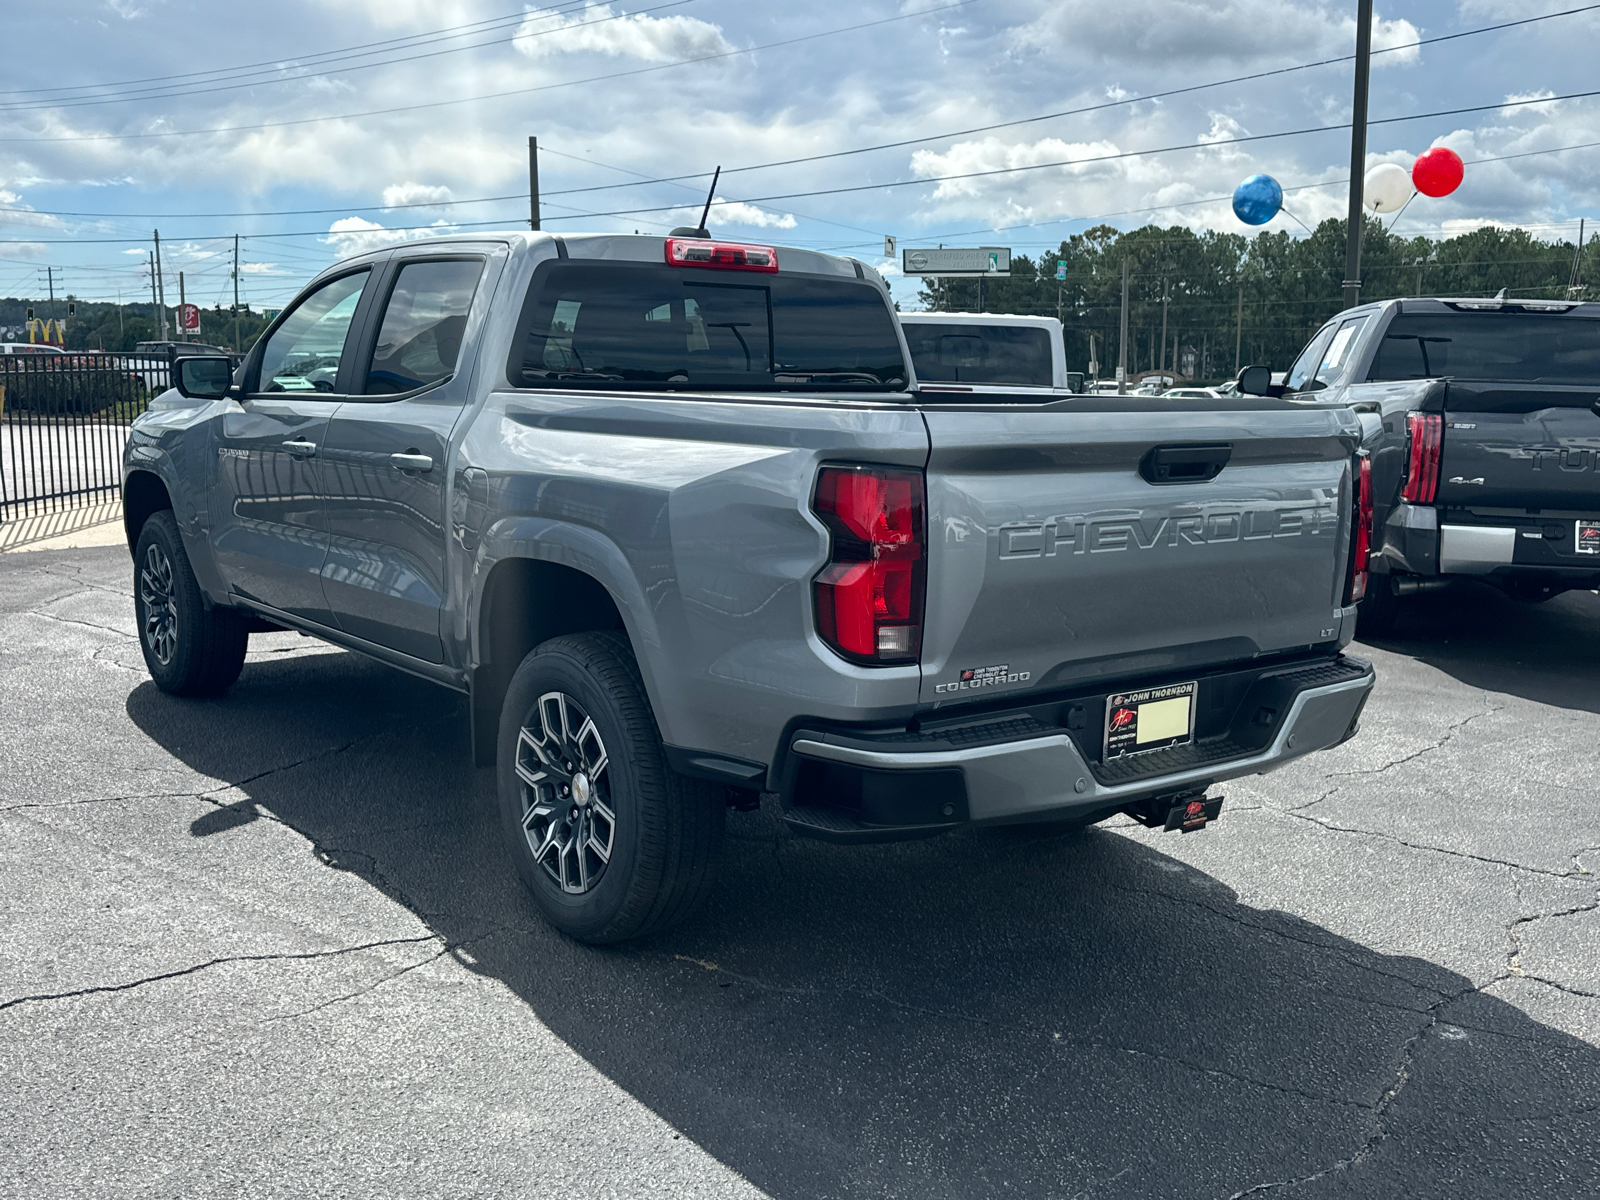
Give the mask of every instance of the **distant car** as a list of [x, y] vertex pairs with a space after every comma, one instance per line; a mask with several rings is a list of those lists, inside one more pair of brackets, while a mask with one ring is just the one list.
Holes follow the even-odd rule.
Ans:
[[1170, 399], [1215, 399], [1221, 397], [1225, 394], [1216, 388], [1204, 387], [1181, 387], [1169, 389], [1162, 393], [1160, 397]]
[[61, 349], [51, 345], [28, 343], [0, 343], [0, 355], [14, 356], [33, 355], [60, 355], [65, 352]]

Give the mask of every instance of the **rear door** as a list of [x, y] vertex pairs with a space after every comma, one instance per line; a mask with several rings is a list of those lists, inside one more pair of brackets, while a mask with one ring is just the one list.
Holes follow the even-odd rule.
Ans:
[[[1079, 399], [1054, 408], [1005, 411], [925, 409], [932, 447], [928, 470], [929, 563], [922, 699], [972, 699], [966, 684], [991, 680], [1033, 688], [1136, 675], [1182, 683], [1199, 668], [1332, 642], [1339, 636], [1348, 546], [1352, 461], [1359, 439], [1359, 421], [1349, 410], [1246, 401], [1235, 411], [1208, 411], [1208, 402]], [[1177, 463], [1162, 479], [1161, 462]]]
[[341, 405], [331, 421], [322, 458], [323, 488], [329, 524], [329, 550], [322, 570], [324, 591], [338, 626], [349, 634], [428, 662], [443, 662], [440, 620], [446, 594], [446, 499], [449, 493], [450, 439], [469, 395], [471, 361], [461, 354], [468, 323], [486, 266], [485, 254], [434, 254], [395, 258], [380, 286], [382, 297], [362, 351], [357, 392]]
[[296, 304], [268, 337], [245, 385], [248, 390], [234, 410], [223, 413], [216, 422], [211, 502], [214, 557], [225, 580], [236, 594], [319, 624], [331, 624], [320, 575], [329, 542], [326, 515], [320, 494], [323, 482], [322, 462], [329, 420], [341, 402], [354, 366], [348, 359], [350, 334], [360, 315], [373, 268], [363, 267], [327, 281]]

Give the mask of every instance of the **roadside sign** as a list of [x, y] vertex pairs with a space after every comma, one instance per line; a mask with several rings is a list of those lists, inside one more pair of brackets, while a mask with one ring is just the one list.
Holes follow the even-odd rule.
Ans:
[[886, 235], [884, 239], [884, 257], [891, 259], [896, 256], [896, 238], [891, 235]]
[[197, 305], [187, 303], [180, 306], [180, 319], [181, 329], [185, 332], [198, 332], [200, 328], [200, 311]]
[[934, 276], [1005, 276], [1010, 274], [1010, 249], [998, 247], [907, 249], [902, 252], [902, 270], [907, 275]]
[[1064, 281], [1066, 278], [1066, 271], [1067, 265], [1064, 260], [1057, 260], [1055, 277], [1057, 281]]

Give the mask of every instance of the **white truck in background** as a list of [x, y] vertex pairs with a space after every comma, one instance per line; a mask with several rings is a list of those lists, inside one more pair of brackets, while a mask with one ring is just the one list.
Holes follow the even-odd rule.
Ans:
[[1083, 392], [1083, 376], [1066, 371], [1062, 324], [1054, 317], [985, 313], [903, 312], [899, 314], [919, 384], [925, 392], [1013, 392], [1024, 389], [1071, 394]]

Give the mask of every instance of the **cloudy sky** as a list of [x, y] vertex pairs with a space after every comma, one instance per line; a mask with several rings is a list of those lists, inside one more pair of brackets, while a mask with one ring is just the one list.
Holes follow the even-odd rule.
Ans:
[[[260, 307], [281, 304], [317, 269], [378, 239], [423, 236], [428, 228], [513, 226], [527, 219], [527, 135], [540, 137], [545, 229], [663, 231], [698, 214], [714, 166], [724, 167], [711, 226], [727, 236], [831, 249], [880, 263], [885, 233], [907, 244], [1004, 245], [1034, 255], [1090, 224], [1175, 224], [1243, 231], [1224, 198], [1244, 175], [1266, 171], [1291, 189], [1278, 226], [1293, 232], [1344, 210], [1352, 64], [1337, 60], [1353, 50], [1355, 0], [821, 0], [801, 5], [751, 0], [542, 1], [537, 7], [485, 0], [294, 0], [220, 5], [192, 0], [59, 0], [8, 7], [0, 106], [0, 295], [43, 295], [45, 266], [57, 267], [58, 295], [147, 297], [150, 230], [161, 229], [171, 303], [179, 269], [202, 304], [231, 300], [233, 235], [240, 234], [242, 296]], [[1581, 7], [1585, 0], [1380, 0], [1372, 84], [1373, 120], [1476, 107], [1481, 111], [1374, 125], [1368, 161], [1406, 164], [1432, 144], [1450, 145], [1472, 164], [1456, 196], [1411, 204], [1400, 231], [1450, 233], [1495, 220], [1570, 238], [1578, 216], [1600, 217], [1600, 97], [1516, 104], [1595, 89], [1600, 7], [1509, 29], [1426, 43], [1505, 22]]]

